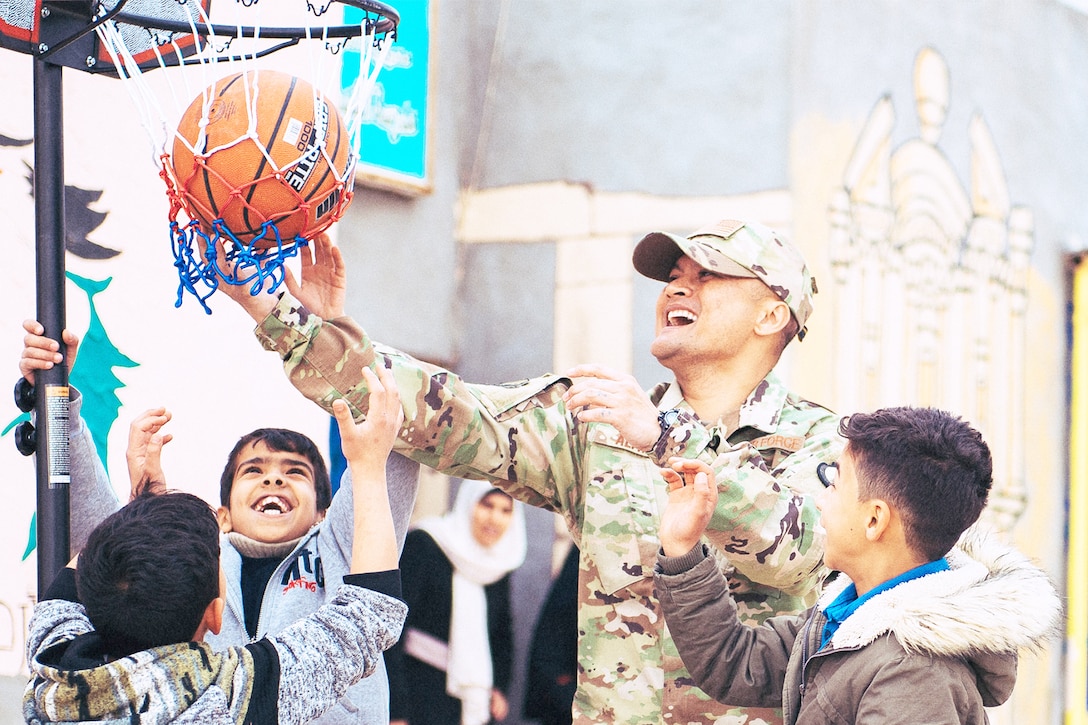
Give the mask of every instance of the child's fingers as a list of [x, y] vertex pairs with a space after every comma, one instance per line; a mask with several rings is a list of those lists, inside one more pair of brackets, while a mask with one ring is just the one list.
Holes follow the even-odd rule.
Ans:
[[338, 429], [342, 443], [348, 445], [358, 437], [358, 429], [347, 403], [342, 399], [335, 399], [332, 404], [332, 409], [333, 415], [337, 422]]
[[24, 338], [24, 349], [31, 350], [47, 351], [51, 353], [58, 353], [60, 347], [58, 342], [39, 333], [28, 333]]
[[672, 491], [677, 489], [683, 487], [684, 483], [682, 477], [672, 469], [661, 469], [661, 473], [662, 477], [666, 483], [669, 491]]
[[25, 365], [35, 369], [49, 369], [56, 363], [60, 362], [61, 357], [60, 353], [53, 350], [44, 349], [37, 347], [25, 347], [20, 361], [20, 366]]
[[672, 469], [680, 473], [690, 469], [693, 463], [697, 463], [691, 459], [675, 457], [669, 459], [668, 466]]
[[379, 364], [376, 369], [376, 374], [385, 389], [394, 393], [394, 395], [397, 391], [395, 378], [391, 370], [382, 365]]
[[706, 471], [699, 471], [694, 478], [694, 486], [695, 494], [700, 498], [707, 510], [707, 516], [711, 515], [713, 510], [717, 503], [719, 494], [717, 486], [713, 484], [711, 476]]
[[376, 372], [376, 378], [379, 382], [384, 393], [384, 403], [388, 411], [395, 415], [401, 411], [399, 392], [392, 371], [385, 368], [379, 365]]
[[163, 407], [159, 407], [146, 410], [134, 419], [130, 425], [130, 432], [133, 434], [151, 434], [156, 432], [172, 419], [172, 415]]
[[370, 394], [368, 419], [377, 424], [392, 425], [399, 422], [400, 409], [399, 398], [393, 377], [386, 369], [380, 368], [376, 371], [369, 368], [364, 368], [363, 372]]
[[149, 439], [145, 451], [146, 456], [145, 469], [154, 478], [166, 478], [162, 472], [161, 459], [163, 447], [172, 440], [172, 435], [168, 434], [154, 434]]
[[381, 388], [380, 379], [373, 369], [369, 367], [364, 367], [362, 370], [363, 377], [367, 380], [369, 389], [374, 392], [375, 388]]
[[345, 422], [353, 422], [351, 417], [349, 408], [345, 400], [337, 398], [333, 401], [332, 405], [334, 417], [335, 417], [340, 425], [343, 426]]

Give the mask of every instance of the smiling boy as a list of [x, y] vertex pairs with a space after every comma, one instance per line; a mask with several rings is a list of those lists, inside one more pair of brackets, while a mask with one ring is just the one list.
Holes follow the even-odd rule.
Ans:
[[[285, 428], [258, 429], [240, 438], [230, 453], [220, 480], [220, 504], [216, 514], [222, 534], [221, 563], [227, 582], [225, 612], [219, 634], [208, 634], [205, 640], [218, 650], [276, 633], [323, 605], [336, 591], [326, 582], [339, 582], [347, 572], [352, 545], [353, 501], [351, 486], [341, 486], [334, 497], [328, 472], [320, 451], [309, 437]], [[318, 723], [383, 723], [388, 721], [388, 682], [383, 659], [374, 674], [358, 682]], [[415, 490], [416, 465], [399, 456], [391, 454], [387, 473], [399, 547]], [[146, 444], [151, 452], [148, 467], [157, 468], [155, 437], [159, 430], [152, 426], [142, 436], [132, 435], [129, 446]], [[407, 491], [411, 494], [407, 510], [403, 499]]]
[[319, 456], [309, 439], [292, 431], [281, 429], [261, 429], [242, 437], [231, 453], [221, 480], [221, 497], [225, 503], [216, 512], [222, 532], [248, 531], [251, 538], [270, 543], [297, 540], [316, 522], [321, 520], [330, 503], [330, 483], [323, 463], [313, 463]]

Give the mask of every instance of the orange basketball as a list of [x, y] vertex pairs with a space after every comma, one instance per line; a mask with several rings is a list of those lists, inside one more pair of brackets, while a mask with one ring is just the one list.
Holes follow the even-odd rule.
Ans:
[[254, 242], [266, 221], [273, 221], [285, 244], [296, 236], [311, 239], [339, 218], [351, 197], [353, 156], [346, 127], [335, 105], [305, 80], [278, 71], [258, 70], [226, 76], [211, 87], [206, 104], [205, 94], [197, 95], [181, 117], [173, 143], [172, 165], [182, 201], [190, 218], [200, 221], [205, 233], [212, 234], [212, 221], [220, 218], [238, 240], [262, 249], [276, 245], [274, 233]]

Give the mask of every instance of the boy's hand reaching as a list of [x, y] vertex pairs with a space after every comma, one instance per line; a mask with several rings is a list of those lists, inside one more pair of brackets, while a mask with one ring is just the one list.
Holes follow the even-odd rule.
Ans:
[[67, 349], [63, 357], [60, 351], [60, 345], [54, 340], [44, 336], [44, 327], [36, 320], [25, 320], [22, 325], [27, 334], [24, 337], [24, 347], [19, 364], [20, 373], [30, 384], [34, 384], [35, 371], [51, 369], [54, 365], [66, 360], [69, 374], [74, 364], [80, 338], [68, 330], [62, 331], [62, 339]]
[[146, 490], [155, 494], [165, 493], [166, 478], [161, 464], [162, 447], [173, 439], [170, 433], [160, 434], [161, 428], [173, 417], [163, 406], [143, 411], [130, 425], [128, 444], [126, 451], [126, 460], [130, 478], [130, 501]]
[[363, 368], [362, 373], [369, 391], [369, 406], [366, 418], [358, 423], [353, 422], [348, 405], [343, 399], [333, 401], [333, 411], [339, 427], [343, 453], [353, 471], [357, 468], [384, 472], [387, 458], [393, 446], [404, 417], [397, 388], [391, 372], [384, 368], [379, 368], [378, 374], [369, 368]]
[[672, 458], [668, 468], [660, 470], [669, 489], [668, 502], [662, 517], [659, 533], [662, 550], [667, 556], [680, 556], [687, 553], [699, 542], [715, 510], [718, 494], [713, 469], [701, 461], [689, 459]]

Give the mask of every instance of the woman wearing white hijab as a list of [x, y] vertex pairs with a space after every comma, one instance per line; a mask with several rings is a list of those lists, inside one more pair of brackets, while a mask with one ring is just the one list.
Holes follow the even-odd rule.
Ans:
[[442, 517], [423, 519], [408, 534], [400, 561], [404, 598], [410, 608], [400, 642], [386, 653], [391, 695], [391, 725], [482, 725], [505, 718], [508, 710], [505, 693], [511, 678], [513, 639], [510, 610], [509, 573], [523, 563], [527, 547], [522, 506], [486, 482], [463, 480], [451, 511]]

